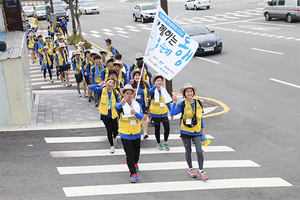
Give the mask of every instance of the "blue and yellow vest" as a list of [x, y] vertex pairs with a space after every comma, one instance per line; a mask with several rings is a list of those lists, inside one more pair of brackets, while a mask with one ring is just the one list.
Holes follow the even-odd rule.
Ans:
[[188, 132], [194, 133], [195, 132], [200, 132], [201, 128], [201, 123], [203, 110], [201, 106], [198, 101], [199, 100], [196, 100], [194, 105], [195, 105], [197, 109], [196, 114], [197, 114], [196, 119], [197, 117], [197, 123], [196, 125], [192, 127], [187, 127], [189, 126], [184, 125], [183, 120], [186, 121], [186, 119], [192, 119], [195, 113], [195, 110], [193, 110], [190, 104], [185, 100], [184, 104], [185, 103], [183, 114], [184, 113], [182, 117], [181, 124], [181, 130]]
[[[136, 116], [125, 118], [123, 118], [123, 113], [121, 113], [120, 116], [119, 123], [119, 127], [118, 132], [119, 132], [126, 135], [131, 135], [129, 134], [135, 135], [140, 133], [141, 131], [141, 125], [140, 120], [135, 117]], [[136, 120], [136, 125], [131, 125], [131, 120]], [[131, 108], [133, 108], [133, 102], [131, 105]]]
[[[105, 86], [102, 90], [100, 103], [99, 104], [98, 111], [100, 114], [107, 115], [109, 110], [108, 108], [109, 98], [108, 93], [106, 88]], [[113, 95], [114, 91], [112, 91], [111, 94], [111, 109], [112, 119], [114, 119], [118, 116], [117, 112], [115, 108], [116, 98], [114, 94]]]

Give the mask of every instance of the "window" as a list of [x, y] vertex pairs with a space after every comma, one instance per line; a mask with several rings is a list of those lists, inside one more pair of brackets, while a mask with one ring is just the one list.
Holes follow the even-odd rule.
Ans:
[[273, 1], [269, 2], [269, 5], [272, 6], [276, 5], [277, 4], [277, 0], [271, 0]]
[[285, 0], [279, 0], [278, 6], [279, 5], [285, 5]]
[[300, 0], [297, 1], [297, 6], [300, 6]]

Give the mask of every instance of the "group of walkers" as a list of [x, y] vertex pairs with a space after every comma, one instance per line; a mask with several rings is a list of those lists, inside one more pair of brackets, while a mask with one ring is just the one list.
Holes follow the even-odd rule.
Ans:
[[[168, 141], [170, 131], [169, 114], [173, 120], [173, 116], [182, 113], [180, 128], [181, 137], [186, 153], [186, 160], [188, 164], [190, 177], [195, 178], [197, 175], [192, 165], [191, 152], [192, 143], [195, 143], [199, 169], [198, 174], [202, 180], [207, 180], [203, 167], [204, 160], [202, 150], [201, 141], [205, 136], [202, 114], [203, 112], [202, 102], [193, 99], [197, 88], [187, 83], [180, 91], [185, 100], [179, 103], [177, 101], [177, 93], [170, 96], [163, 86], [164, 78], [161, 74], [151, 75], [147, 65], [143, 60], [142, 54], [136, 53], [135, 62], [128, 68], [126, 64], [122, 62], [122, 55], [113, 47], [111, 39], [106, 39], [105, 43], [108, 49], [97, 52], [86, 50], [83, 41], [74, 46], [76, 50], [71, 53], [71, 65], [68, 60], [69, 54], [69, 50], [59, 30], [54, 27], [51, 23], [48, 27], [49, 34], [44, 39], [42, 35], [34, 35], [33, 30], [28, 32], [27, 45], [31, 55], [32, 62], [34, 63], [36, 57], [40, 59], [41, 68], [44, 72], [44, 77], [46, 82], [46, 72], [48, 71], [52, 84], [52, 72], [53, 66], [56, 66], [57, 72], [56, 71], [57, 79], [61, 79], [62, 83], [66, 86], [70, 86], [68, 72], [71, 67], [73, 68], [79, 96], [87, 98], [89, 102], [94, 101], [103, 122], [105, 126], [110, 147], [110, 153], [114, 153], [117, 143], [117, 137], [119, 134], [126, 156], [126, 160], [130, 173], [130, 181], [134, 184], [137, 180], [139, 168], [138, 164], [141, 146], [141, 138], [145, 139], [149, 138], [147, 131], [149, 125], [154, 126], [156, 142], [156, 148], [160, 151], [165, 150], [170, 152], [170, 147]], [[163, 142], [161, 142], [160, 135], [160, 126], [162, 124], [164, 129]], [[81, 85], [83, 88], [83, 96], [81, 93]], [[54, 32], [56, 36], [56, 40], [54, 40]]]

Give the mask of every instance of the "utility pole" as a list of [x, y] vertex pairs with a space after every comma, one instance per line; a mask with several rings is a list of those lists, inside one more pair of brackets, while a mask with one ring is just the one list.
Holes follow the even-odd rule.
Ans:
[[[172, 80], [168, 81], [166, 78], [166, 89], [170, 95], [171, 97], [172, 95], [173, 89], [172, 84]], [[160, 0], [161, 4], [161, 7], [165, 12], [168, 16], [168, 4], [167, 0]]]

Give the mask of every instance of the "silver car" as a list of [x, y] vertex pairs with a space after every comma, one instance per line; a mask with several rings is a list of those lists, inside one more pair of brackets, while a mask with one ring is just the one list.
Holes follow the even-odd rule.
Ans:
[[80, 13], [89, 14], [94, 13], [99, 14], [100, 12], [100, 11], [99, 7], [91, 3], [83, 3], [85, 4], [80, 4], [80, 5], [78, 9]]
[[38, 19], [46, 19], [46, 7], [44, 6], [35, 6], [34, 13], [33, 11], [33, 16]]
[[34, 8], [33, 6], [24, 6], [23, 8], [22, 6], [24, 13], [25, 11], [26, 16], [29, 17], [33, 16]]
[[156, 14], [156, 7], [152, 4], [136, 4], [133, 9], [133, 21], [136, 22], [139, 18], [143, 24], [144, 23], [147, 21], [152, 21], [152, 23], [154, 19]]

